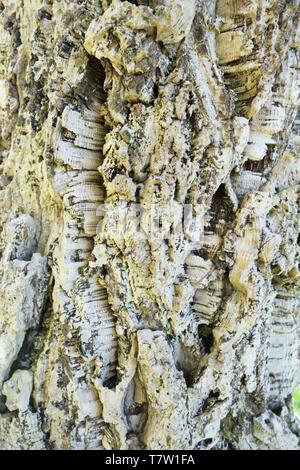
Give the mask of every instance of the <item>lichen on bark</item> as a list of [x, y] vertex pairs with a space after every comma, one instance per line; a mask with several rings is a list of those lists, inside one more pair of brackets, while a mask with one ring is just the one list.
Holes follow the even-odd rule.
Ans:
[[[37, 0], [30, 2], [2, 0], [0, 4], [0, 129], [1, 252], [0, 267], [0, 449], [299, 449], [300, 427], [293, 410], [292, 393], [300, 378], [299, 215], [300, 80], [299, 61], [300, 28], [299, 1], [235, 0], [112, 0]], [[117, 235], [112, 214], [116, 208], [127, 217]], [[148, 230], [153, 207], [161, 219], [154, 224], [161, 237]], [[178, 230], [186, 208], [190, 208], [188, 230]]]

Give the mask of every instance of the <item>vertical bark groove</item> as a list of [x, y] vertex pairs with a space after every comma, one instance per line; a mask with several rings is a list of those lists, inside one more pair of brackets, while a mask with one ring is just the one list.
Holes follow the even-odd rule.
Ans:
[[196, 0], [100, 1], [37, 0], [30, 2], [1, 1], [0, 33], [0, 205], [0, 449], [299, 449], [300, 426], [293, 412], [292, 393], [299, 380], [300, 361], [299, 278], [299, 101], [300, 91], [299, 46], [300, 42], [299, 1]]

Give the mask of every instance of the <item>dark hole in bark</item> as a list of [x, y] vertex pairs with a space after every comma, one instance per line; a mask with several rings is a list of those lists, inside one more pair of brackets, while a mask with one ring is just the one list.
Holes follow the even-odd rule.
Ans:
[[193, 376], [192, 371], [188, 370], [187, 368], [183, 368], [182, 365], [183, 364], [180, 364], [178, 360], [175, 365], [176, 365], [177, 370], [181, 371], [183, 374], [184, 379], [187, 387], [191, 387], [193, 383]]
[[0, 394], [0, 414], [3, 414], [9, 411], [7, 407], [6, 406], [6, 397], [4, 395]]
[[205, 260], [208, 260], [209, 258], [209, 256], [206, 250], [204, 249], [194, 249], [196, 250], [192, 250], [192, 254], [197, 255], [195, 256], [199, 256]]
[[234, 214], [232, 204], [226, 192], [225, 184], [221, 184], [213, 196], [211, 205], [210, 210], [210, 216], [211, 218], [207, 228], [208, 231], [211, 231], [222, 235], [225, 228], [226, 228], [224, 224], [231, 224], [234, 219]]
[[118, 380], [117, 381], [117, 376], [112, 376], [114, 377], [111, 377], [107, 379], [103, 382], [103, 386], [108, 388], [111, 389], [115, 388], [117, 384]]
[[210, 352], [212, 348], [214, 341], [212, 330], [212, 328], [206, 325], [199, 325], [198, 330], [199, 337], [204, 348], [204, 350], [206, 354]]
[[244, 164], [244, 169], [258, 173], [263, 173], [270, 164], [271, 164], [272, 160], [271, 156], [272, 154], [271, 147], [269, 146], [267, 153], [263, 159], [256, 161], [251, 160], [247, 160]]
[[153, 99], [156, 99], [158, 97], [159, 93], [159, 89], [157, 84], [154, 84], [153, 87]]
[[274, 414], [277, 414], [275, 415], [280, 416], [282, 411], [282, 406], [280, 405], [278, 405], [276, 406], [272, 408], [271, 408]]
[[210, 445], [212, 443], [212, 439], [211, 438], [207, 438], [209, 439], [205, 439], [204, 441], [201, 442], [205, 445], [204, 446]]
[[245, 386], [247, 382], [246, 377], [246, 376], [244, 373], [243, 376], [241, 378], [241, 383], [244, 387]]
[[90, 56], [88, 62], [86, 69], [85, 74], [82, 80], [75, 91], [75, 95], [91, 110], [97, 112], [99, 109], [99, 105], [105, 103], [107, 99], [107, 95], [104, 90], [105, 72], [103, 67], [100, 61], [94, 57]]
[[190, 348], [186, 346], [180, 341], [175, 349], [176, 353], [175, 365], [177, 369], [182, 372], [187, 387], [191, 387], [194, 382], [194, 376], [196, 371], [197, 361], [195, 356], [195, 352]]

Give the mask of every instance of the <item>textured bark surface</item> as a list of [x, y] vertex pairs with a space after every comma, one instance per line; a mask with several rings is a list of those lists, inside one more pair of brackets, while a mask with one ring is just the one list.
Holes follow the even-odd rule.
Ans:
[[[0, 449], [299, 449], [300, 425], [294, 416], [291, 393], [300, 380], [299, 213], [300, 161], [300, 117], [298, 113], [300, 86], [299, 53], [299, 0], [141, 0], [133, 1], [79, 0], [0, 0], [0, 44], [0, 152], [1, 255], [0, 266]], [[139, 234], [127, 224], [116, 238], [109, 212], [98, 210], [101, 203], [122, 207], [132, 221], [137, 203], [145, 211]], [[181, 218], [184, 205], [192, 206], [198, 241], [175, 230], [171, 208]], [[152, 207], [164, 208], [163, 223], [170, 236], [160, 239], [147, 235], [147, 211]]]

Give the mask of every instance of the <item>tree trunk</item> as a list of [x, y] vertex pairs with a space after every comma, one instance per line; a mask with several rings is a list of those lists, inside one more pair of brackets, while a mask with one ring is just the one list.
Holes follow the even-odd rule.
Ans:
[[0, 120], [1, 124], [0, 399], [0, 449], [299, 449], [300, 427], [293, 410], [292, 393], [300, 378], [299, 224], [300, 145], [298, 108], [300, 83], [299, 58], [299, 0], [138, 0], [134, 1], [106, 0], [1, 0]]

